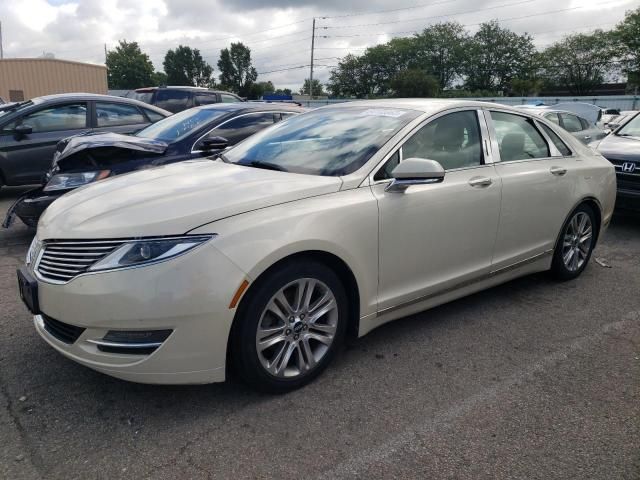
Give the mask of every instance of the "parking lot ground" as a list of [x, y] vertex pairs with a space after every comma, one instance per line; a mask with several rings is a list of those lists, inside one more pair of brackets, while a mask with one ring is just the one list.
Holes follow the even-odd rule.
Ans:
[[[19, 224], [0, 232], [0, 479], [226, 478], [278, 478], [571, 479], [640, 479], [640, 217], [618, 215], [594, 254], [602, 265], [593, 261], [578, 280], [558, 284], [543, 274], [530, 276], [384, 326], [350, 345], [318, 380], [304, 389], [282, 396], [260, 395], [237, 383], [172, 387], [139, 385], [116, 380], [72, 363], [48, 347], [35, 332], [29, 315], [18, 299], [14, 269], [23, 261], [32, 233]], [[0, 215], [18, 194], [20, 189], [1, 189]]]

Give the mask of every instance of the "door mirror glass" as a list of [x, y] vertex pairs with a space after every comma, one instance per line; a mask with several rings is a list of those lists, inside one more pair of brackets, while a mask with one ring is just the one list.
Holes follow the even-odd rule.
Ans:
[[445, 171], [442, 165], [438, 161], [420, 158], [408, 158], [399, 163], [392, 171], [391, 174], [394, 180], [389, 185], [386, 190], [393, 192], [402, 192], [412, 185], [419, 185], [442, 182], [445, 175]]
[[26, 124], [22, 124], [17, 126], [14, 128], [14, 133], [20, 136], [22, 136], [30, 134], [33, 132], [33, 128], [29, 125]]
[[212, 137], [206, 138], [201, 141], [201, 149], [205, 151], [217, 150], [221, 150], [227, 148], [229, 142], [226, 138], [219, 136]]

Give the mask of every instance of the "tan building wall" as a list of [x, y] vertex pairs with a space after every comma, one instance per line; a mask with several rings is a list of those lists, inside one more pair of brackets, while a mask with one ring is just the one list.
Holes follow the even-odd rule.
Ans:
[[77, 92], [107, 94], [107, 70], [106, 66], [54, 59], [12, 58], [0, 60], [0, 96], [6, 101], [12, 101], [27, 100], [34, 97], [51, 94]]

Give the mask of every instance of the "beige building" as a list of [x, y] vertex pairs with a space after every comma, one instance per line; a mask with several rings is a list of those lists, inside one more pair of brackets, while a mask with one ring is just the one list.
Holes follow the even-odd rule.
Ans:
[[11, 58], [0, 60], [0, 96], [6, 101], [19, 101], [50, 94], [75, 92], [107, 94], [107, 66], [55, 59], [39, 58]]

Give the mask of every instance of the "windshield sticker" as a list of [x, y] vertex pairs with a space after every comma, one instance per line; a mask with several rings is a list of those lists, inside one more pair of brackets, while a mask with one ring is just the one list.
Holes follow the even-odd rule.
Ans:
[[363, 111], [358, 115], [363, 116], [380, 116], [387, 117], [398, 118], [407, 113], [409, 113], [405, 110], [394, 109], [380, 108], [372, 108]]

